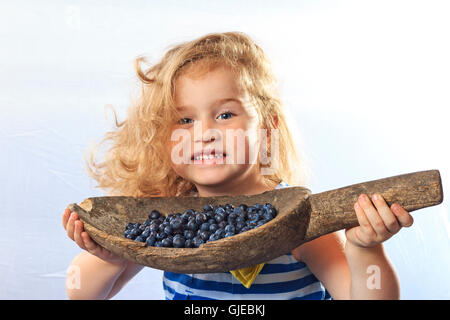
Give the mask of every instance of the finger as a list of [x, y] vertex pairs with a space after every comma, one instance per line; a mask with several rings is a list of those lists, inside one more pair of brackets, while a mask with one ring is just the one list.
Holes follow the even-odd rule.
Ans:
[[76, 213], [74, 212], [72, 212], [69, 218], [66, 229], [67, 231], [67, 235], [68, 235], [70, 239], [74, 240], [74, 223], [76, 220]]
[[379, 238], [386, 239], [391, 235], [384, 224], [382, 219], [370, 200], [365, 194], [361, 194], [358, 200], [359, 205], [363, 208], [369, 222], [373, 229], [376, 233]]
[[396, 203], [394, 203], [391, 207], [392, 211], [397, 218], [399, 222], [402, 227], [409, 227], [413, 224], [414, 220], [411, 214], [403, 208], [403, 207]]
[[[375, 231], [371, 225], [364, 211], [357, 201], [354, 206], [356, 215], [359, 223], [360, 227], [359, 229], [355, 229], [355, 234], [358, 239], [364, 244], [368, 244], [371, 243], [376, 236], [376, 232]], [[359, 230], [362, 232], [357, 232]]]
[[88, 251], [91, 253], [95, 253], [99, 250], [97, 250], [98, 246], [90, 237], [87, 232], [83, 231], [81, 234], [81, 236], [82, 238], [87, 251]]
[[383, 197], [379, 194], [374, 194], [372, 198], [372, 200], [377, 209], [380, 216], [387, 230], [392, 234], [394, 234], [398, 232], [401, 228], [396, 216], [391, 210], [386, 203]]
[[86, 248], [83, 240], [81, 236], [81, 234], [83, 231], [83, 223], [80, 221], [78, 220], [74, 222], [75, 227], [74, 228], [74, 240], [77, 244], [78, 246], [84, 250], [86, 250]]
[[66, 229], [67, 223], [70, 216], [70, 209], [66, 208], [62, 216], [62, 224], [64, 228], [65, 229]]

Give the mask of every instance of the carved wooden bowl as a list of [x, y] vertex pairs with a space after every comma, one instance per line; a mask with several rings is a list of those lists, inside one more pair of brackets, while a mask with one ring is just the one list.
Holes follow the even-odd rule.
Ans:
[[[370, 196], [374, 193], [380, 193], [388, 204], [399, 203], [409, 212], [419, 209], [439, 204], [444, 200], [439, 170], [430, 170], [396, 176], [357, 184], [317, 194], [311, 194], [310, 190], [302, 187], [292, 187], [274, 190], [251, 196], [183, 197], [157, 197], [145, 198], [123, 197], [91, 197], [78, 204], [69, 204], [69, 209], [78, 213], [86, 231], [94, 241], [119, 256], [146, 266], [178, 273], [208, 273], [229, 271], [265, 262], [287, 253], [302, 244], [323, 235], [346, 228], [357, 226], [358, 222], [353, 206], [360, 194], [364, 193]], [[274, 219], [257, 228], [229, 237], [203, 244], [198, 248], [168, 248], [148, 246], [144, 243], [124, 238], [124, 232], [127, 222], [145, 222], [151, 210], [155, 209], [166, 215], [191, 209], [201, 211], [206, 204], [216, 205], [229, 203], [235, 206], [242, 204], [252, 205], [258, 203], [262, 204], [270, 202], [279, 212]]]

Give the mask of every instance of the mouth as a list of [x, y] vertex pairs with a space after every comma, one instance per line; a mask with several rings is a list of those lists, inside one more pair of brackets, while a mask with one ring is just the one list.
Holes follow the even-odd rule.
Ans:
[[206, 165], [219, 164], [223, 164], [226, 157], [226, 155], [224, 152], [216, 153], [215, 149], [211, 149], [209, 150], [204, 150], [194, 153], [191, 157], [191, 162], [192, 160], [194, 164], [202, 164]]

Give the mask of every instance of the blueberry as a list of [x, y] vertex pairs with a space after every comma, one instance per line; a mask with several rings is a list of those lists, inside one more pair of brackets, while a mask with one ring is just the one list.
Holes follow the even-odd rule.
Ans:
[[139, 228], [136, 228], [132, 229], [130, 234], [136, 237], [137, 236], [141, 234], [142, 232]]
[[160, 232], [157, 233], [156, 238], [157, 240], [161, 240], [165, 238], [167, 235], [166, 233], [160, 231]]
[[204, 206], [203, 209], [204, 212], [213, 211], [214, 208], [213, 207], [211, 204], [208, 204]]
[[198, 247], [197, 248], [202, 244], [204, 243], [204, 239], [203, 241], [200, 237], [196, 237], [193, 239], [193, 243], [194, 247]]
[[221, 228], [225, 228], [227, 224], [227, 222], [225, 221], [220, 221], [222, 222], [218, 223], [218, 227]]
[[210, 237], [208, 241], [213, 241], [218, 240], [220, 239], [218, 235], [214, 233], [210, 235]]
[[235, 233], [231, 232], [227, 232], [224, 236], [225, 238], [228, 237], [235, 235]]
[[161, 241], [156, 241], [154, 244], [154, 246], [158, 247], [162, 247], [163, 246]]
[[265, 213], [269, 214], [273, 217], [275, 217], [277, 213], [276, 209], [274, 208], [266, 208], [265, 211]]
[[192, 248], [193, 246], [193, 240], [191, 239], [186, 239], [185, 242], [185, 248]]
[[240, 233], [246, 232], [246, 231], [250, 230], [250, 228], [246, 226], [244, 227], [240, 230]]
[[153, 246], [156, 240], [156, 237], [150, 236], [146, 239], [146, 244], [150, 246]]
[[162, 240], [162, 246], [165, 247], [172, 247], [172, 240], [168, 238], [166, 238]]
[[149, 225], [151, 233], [153, 231], [158, 231], [159, 227], [159, 225], [155, 223], [153, 223]]
[[235, 222], [237, 223], [246, 221], [245, 220], [245, 218], [240, 215], [236, 217]]
[[170, 227], [173, 229], [179, 229], [181, 226], [182, 225], [181, 220], [180, 218], [175, 218], [177, 219], [173, 219], [170, 223]]
[[129, 239], [134, 240], [136, 236], [132, 235], [133, 234], [129, 234], [125, 236], [128, 240]]
[[201, 231], [199, 235], [200, 237], [203, 241], [207, 241], [207, 238], [208, 240], [210, 236], [210, 232], [206, 231]]
[[178, 248], [184, 247], [185, 243], [185, 239], [184, 238], [180, 236], [177, 236], [173, 238], [173, 247]]
[[196, 231], [198, 228], [198, 226], [196, 222], [192, 220], [187, 223], [187, 227], [189, 230]]
[[216, 222], [219, 223], [223, 221], [224, 221], [225, 217], [223, 213], [220, 213], [216, 214], [214, 218], [215, 218]]
[[206, 222], [202, 224], [201, 223], [200, 230], [203, 231], [209, 231], [210, 225], [210, 224]]
[[235, 220], [238, 216], [239, 215], [234, 212], [231, 212], [228, 216], [229, 221], [230, 219]]
[[224, 230], [225, 230], [226, 233], [233, 233], [234, 235], [235, 231], [235, 227], [232, 225], [227, 225]]
[[126, 227], [127, 230], [129, 230], [133, 229], [133, 224], [132, 223], [128, 223]]
[[248, 206], [246, 204], [243, 204], [239, 205], [239, 207], [242, 211], [243, 212], [247, 211]]
[[188, 215], [185, 213], [182, 214], [180, 218], [181, 218], [181, 222], [182, 224], [186, 224], [189, 220], [189, 215]]
[[209, 225], [209, 230], [210, 232], [214, 232], [218, 229], [218, 225], [214, 223], [213, 223]]
[[149, 237], [150, 233], [150, 231], [151, 230], [148, 229], [144, 230], [144, 232], [140, 235], [144, 238], [145, 238]]
[[226, 211], [225, 210], [223, 207], [219, 206], [214, 210], [214, 214], [216, 215], [220, 214], [224, 215]]
[[191, 230], [184, 230], [184, 237], [187, 239], [192, 239], [194, 236], [194, 232]]
[[137, 236], [134, 240], [140, 242], [145, 242], [146, 239], [145, 238], [141, 236]]
[[253, 220], [251, 221], [246, 225], [251, 229], [252, 229], [256, 227], [258, 223], [258, 222], [257, 220]]
[[153, 220], [156, 219], [157, 219], [161, 216], [159, 211], [155, 210], [152, 210], [150, 214], [149, 213], [149, 218]]
[[215, 233], [219, 238], [223, 238], [226, 232], [225, 231], [223, 228], [218, 228], [220, 229], [217, 229]]
[[238, 232], [243, 228], [244, 228], [246, 224], [243, 222], [237, 222], [235, 226], [236, 232]]
[[263, 217], [265, 220], [270, 220], [274, 218], [274, 216], [272, 214], [268, 212], [264, 212]]
[[166, 235], [171, 235], [173, 230], [170, 226], [166, 226], [164, 229], [164, 233], [168, 234]]
[[200, 225], [208, 220], [207, 216], [203, 213], [198, 213], [195, 218], [196, 223], [199, 225]]

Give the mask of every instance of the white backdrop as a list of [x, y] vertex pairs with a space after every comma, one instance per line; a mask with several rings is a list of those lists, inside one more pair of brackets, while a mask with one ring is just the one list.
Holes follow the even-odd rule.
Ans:
[[[444, 1], [115, 1], [1, 1], [0, 6], [0, 182], [0, 299], [67, 299], [64, 287], [66, 271], [73, 257], [81, 251], [66, 235], [61, 225], [61, 215], [67, 204], [103, 194], [85, 172], [83, 156], [91, 141], [98, 142], [113, 125], [113, 114], [104, 112], [104, 105], [113, 104], [122, 120], [137, 83], [132, 64], [134, 57], [146, 53], [155, 63], [171, 44], [192, 39], [211, 32], [242, 31], [251, 36], [269, 55], [279, 79], [282, 99], [290, 109], [292, 122], [298, 127], [304, 151], [308, 157], [313, 174], [310, 189], [315, 193], [365, 181], [411, 172], [432, 169], [440, 169], [446, 196], [450, 177], [449, 136], [450, 78], [449, 3]], [[450, 293], [450, 230], [448, 206], [446, 199], [442, 205], [414, 212], [415, 224], [384, 243], [400, 279], [403, 299], [450, 299]], [[145, 268], [114, 299], [163, 299], [162, 271]]]

